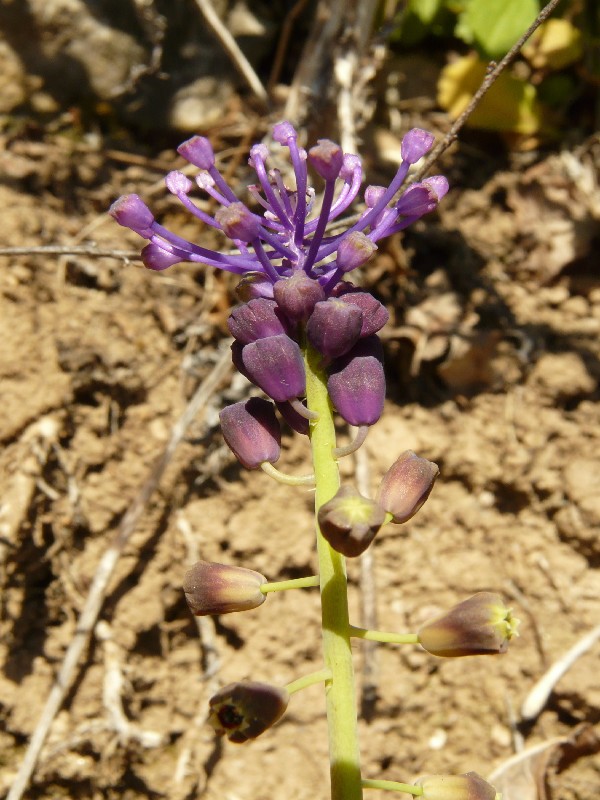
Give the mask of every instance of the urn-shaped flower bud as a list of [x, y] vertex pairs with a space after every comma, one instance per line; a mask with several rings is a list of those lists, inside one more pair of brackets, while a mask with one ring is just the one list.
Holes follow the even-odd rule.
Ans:
[[384, 476], [378, 491], [377, 500], [387, 512], [393, 514], [392, 523], [404, 523], [414, 516], [427, 499], [439, 474], [439, 469], [436, 464], [418, 456], [412, 451], [408, 450], [401, 454]]
[[462, 656], [505, 653], [511, 638], [518, 635], [519, 620], [514, 617], [511, 609], [507, 608], [498, 594], [489, 592], [480, 592], [423, 625], [418, 632], [419, 643], [431, 654], [442, 657], [458, 657]]
[[417, 128], [413, 128], [403, 138], [401, 144], [401, 154], [402, 160], [411, 164], [415, 163], [432, 148], [434, 140], [434, 136], [427, 131]]
[[177, 152], [190, 163], [201, 169], [208, 170], [214, 165], [215, 161], [214, 152], [209, 140], [205, 137], [196, 135], [185, 141], [177, 148]]
[[385, 521], [385, 511], [374, 501], [359, 494], [357, 490], [350, 486], [342, 486], [331, 500], [321, 506], [318, 512], [318, 522], [323, 536], [335, 550], [348, 557], [356, 557], [366, 550]]
[[339, 174], [343, 163], [343, 153], [339, 145], [327, 139], [319, 139], [317, 145], [312, 147], [308, 153], [308, 158], [313, 167], [320, 176], [328, 181], [335, 180]]
[[298, 270], [287, 279], [279, 280], [274, 284], [273, 291], [276, 302], [289, 318], [295, 322], [306, 321], [312, 312], [317, 302], [325, 300], [325, 293], [318, 281], [308, 277], [304, 271]]
[[304, 395], [306, 382], [304, 366], [301, 352], [297, 343], [283, 334], [256, 341], [245, 346], [242, 351], [241, 356], [245, 372], [249, 377], [251, 381], [277, 402], [287, 401]]
[[382, 346], [375, 335], [359, 341], [348, 353], [332, 363], [328, 383], [328, 390], [334, 406], [346, 422], [355, 426], [372, 425], [379, 419], [383, 410], [385, 395], [385, 378], [382, 361]]
[[227, 323], [232, 335], [244, 345], [262, 338], [286, 333], [278, 311], [276, 301], [263, 298], [256, 298], [234, 309], [231, 313]]
[[242, 743], [256, 738], [279, 720], [286, 710], [289, 700], [289, 693], [283, 688], [257, 682], [238, 682], [226, 686], [214, 695], [209, 701], [210, 711], [208, 721], [218, 735], [226, 735], [231, 742]]
[[496, 789], [475, 772], [470, 772], [462, 775], [439, 775], [425, 776], [417, 780], [415, 784], [422, 788], [423, 792], [421, 796], [422, 800], [496, 800]]
[[199, 561], [187, 571], [184, 577], [183, 588], [188, 606], [194, 615], [199, 616], [230, 613], [252, 609], [260, 606], [265, 600], [267, 596], [260, 591], [260, 586], [266, 582], [266, 578], [259, 573], [249, 569], [209, 562]]
[[219, 209], [215, 215], [215, 219], [222, 229], [225, 234], [232, 239], [239, 240], [245, 242], [250, 242], [257, 237], [260, 229], [260, 222], [249, 210], [242, 202], [233, 202], [229, 206]]
[[365, 338], [374, 334], [382, 328], [389, 320], [389, 314], [387, 310], [375, 297], [365, 290], [358, 288], [347, 282], [340, 282], [335, 288], [333, 295], [345, 303], [357, 306], [362, 311], [362, 325], [360, 334], [361, 338]]
[[165, 250], [152, 242], [143, 248], [141, 252], [141, 257], [145, 267], [155, 271], [161, 271], [181, 261], [181, 257]]
[[323, 355], [329, 358], [335, 358], [344, 354], [350, 350], [359, 339], [362, 327], [362, 313], [359, 307], [345, 303], [335, 298], [330, 299], [317, 303], [307, 323], [306, 330], [308, 340], [315, 349]]
[[366, 235], [361, 232], [356, 231], [349, 234], [343, 239], [338, 248], [336, 263], [338, 268], [344, 272], [348, 272], [360, 267], [367, 263], [377, 248], [377, 247]]
[[119, 197], [111, 206], [108, 213], [121, 225], [129, 228], [144, 238], [150, 238], [152, 235], [151, 227], [154, 221], [154, 216], [150, 210], [137, 194], [132, 194]]
[[279, 423], [276, 416], [273, 404], [263, 398], [253, 397], [247, 400], [236, 403], [223, 409], [219, 414], [223, 436], [227, 444], [242, 464], [248, 469], [257, 469], [265, 462], [274, 463], [278, 460], [280, 453], [281, 435]]

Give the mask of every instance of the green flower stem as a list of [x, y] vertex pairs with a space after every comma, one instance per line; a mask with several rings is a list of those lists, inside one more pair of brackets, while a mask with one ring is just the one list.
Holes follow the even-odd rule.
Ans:
[[[357, 711], [350, 637], [345, 559], [341, 554], [332, 549], [321, 533], [317, 524], [317, 549], [321, 582], [322, 630], [324, 660], [333, 677], [326, 687], [326, 698], [329, 738], [331, 789], [331, 800], [362, 800], [362, 791], [357, 726]], [[309, 345], [305, 354], [307, 385], [307, 407], [319, 414], [318, 419], [309, 423], [316, 487], [315, 505], [317, 510], [334, 496], [339, 487], [339, 471], [333, 454], [336, 446], [336, 439], [332, 408], [327, 390], [327, 379], [320, 365], [320, 357]]]
[[418, 634], [409, 633], [405, 634], [365, 629], [353, 626], [350, 626], [350, 637], [387, 643], [410, 644], [419, 644]]
[[316, 587], [320, 585], [320, 580], [319, 576], [309, 576], [301, 578], [285, 580], [283, 581], [265, 583], [260, 586], [260, 591], [264, 594], [292, 589]]
[[363, 780], [362, 784], [364, 788], [389, 790], [408, 793], [416, 797], [422, 796], [423, 792], [422, 787], [398, 782], [385, 780]]
[[262, 470], [271, 477], [281, 483], [289, 485], [303, 485], [314, 486], [315, 482], [314, 475], [296, 476], [290, 475], [281, 471], [275, 467], [269, 462], [265, 461], [261, 465]]
[[284, 687], [290, 695], [316, 683], [330, 681], [332, 676], [332, 671], [328, 668], [324, 668], [297, 679], [291, 682]]

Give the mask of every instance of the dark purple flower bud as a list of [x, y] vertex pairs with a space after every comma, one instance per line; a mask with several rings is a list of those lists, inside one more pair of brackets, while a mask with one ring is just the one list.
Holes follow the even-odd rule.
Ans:
[[237, 371], [249, 380], [251, 380], [245, 367], [243, 361], [242, 354], [244, 347], [239, 341], [233, 341], [231, 345], [232, 363]]
[[419, 643], [427, 652], [440, 657], [458, 657], [462, 656], [505, 653], [511, 638], [518, 636], [519, 620], [513, 616], [512, 610], [505, 606], [499, 594], [488, 592], [480, 592], [423, 625], [418, 632]]
[[352, 486], [342, 486], [331, 500], [321, 506], [318, 512], [318, 522], [321, 532], [330, 545], [337, 551], [348, 557], [357, 557], [366, 550], [385, 521], [385, 510], [374, 501], [361, 495]]
[[218, 735], [226, 735], [230, 742], [243, 743], [257, 737], [277, 722], [286, 711], [289, 700], [289, 694], [285, 688], [257, 682], [238, 682], [226, 686], [214, 695], [209, 701], [210, 711], [208, 721]]
[[374, 297], [368, 292], [362, 289], [356, 288], [349, 284], [345, 284], [350, 287], [346, 290], [342, 289], [336, 291], [336, 295], [341, 301], [358, 307], [362, 313], [362, 326], [360, 334], [361, 339], [372, 335], [381, 329], [389, 320], [389, 314], [386, 308]]
[[344, 237], [338, 248], [336, 263], [337, 267], [344, 272], [348, 272], [366, 264], [378, 247], [362, 232], [355, 231]]
[[303, 358], [299, 347], [297, 343], [283, 334], [256, 341], [244, 346], [241, 355], [244, 368], [251, 381], [277, 402], [287, 401], [304, 395], [306, 382]]
[[111, 206], [108, 213], [121, 225], [130, 229], [147, 239], [151, 237], [153, 233], [151, 227], [154, 222], [154, 217], [150, 210], [137, 194], [123, 195], [115, 201]]
[[184, 577], [183, 588], [188, 606], [195, 616], [223, 614], [248, 610], [261, 606], [267, 597], [260, 589], [267, 579], [259, 573], [249, 569], [209, 562], [199, 561], [186, 572]]
[[215, 215], [215, 219], [225, 233], [229, 238], [245, 242], [249, 242], [253, 240], [258, 236], [261, 226], [259, 221], [242, 202], [233, 202], [229, 206], [218, 209]]
[[287, 121], [282, 121], [274, 126], [272, 134], [274, 140], [280, 144], [285, 145], [291, 140], [295, 140], [297, 137], [297, 133], [292, 124]]
[[269, 279], [264, 277], [261, 273], [255, 272], [250, 272], [245, 274], [235, 288], [235, 293], [238, 299], [242, 302], [246, 302], [261, 297], [269, 299], [273, 297], [273, 284]]
[[475, 772], [470, 772], [462, 775], [440, 775], [424, 776], [416, 781], [416, 785], [422, 788], [421, 800], [495, 800], [497, 795], [495, 788]]
[[418, 456], [413, 451], [407, 450], [397, 459], [384, 476], [377, 494], [377, 500], [387, 512], [393, 514], [392, 523], [404, 523], [414, 516], [427, 499], [439, 474], [439, 469], [436, 464]]
[[341, 148], [335, 143], [326, 139], [320, 139], [317, 144], [310, 149], [308, 153], [308, 158], [316, 172], [324, 179], [329, 181], [335, 180], [338, 176], [342, 167], [344, 158]]
[[333, 362], [330, 368], [330, 376], [328, 382], [328, 390], [334, 406], [346, 422], [356, 426], [371, 425], [378, 421], [383, 410], [385, 395], [385, 377], [383, 367], [382, 347], [377, 337], [373, 336], [359, 341], [350, 352]]
[[193, 187], [192, 181], [180, 171], [175, 170], [168, 173], [165, 178], [165, 183], [169, 192], [175, 195], [180, 194], [178, 193], [188, 194]]
[[312, 312], [317, 302], [325, 300], [325, 293], [318, 281], [311, 279], [303, 270], [298, 270], [288, 278], [276, 282], [273, 289], [275, 299], [286, 315], [294, 322], [306, 321]]
[[309, 431], [309, 420], [298, 412], [289, 402], [277, 402], [276, 406], [282, 417], [289, 426], [295, 431], [303, 435], [308, 435]]
[[227, 322], [230, 333], [243, 344], [247, 344], [258, 339], [285, 333], [285, 328], [280, 318], [280, 313], [274, 300], [260, 298], [252, 300], [233, 310]]
[[402, 160], [410, 164], [414, 164], [431, 149], [435, 138], [432, 134], [422, 129], [414, 128], [407, 133], [403, 138], [401, 144], [401, 154]]
[[145, 267], [155, 271], [161, 271], [183, 260], [179, 257], [163, 249], [156, 244], [150, 243], [143, 248], [141, 252], [141, 257]]
[[265, 462], [273, 463], [278, 460], [280, 453], [281, 435], [273, 404], [263, 398], [253, 397], [247, 400], [236, 403], [223, 409], [219, 414], [223, 436], [227, 444], [242, 464], [249, 469], [257, 469]]
[[316, 304], [313, 312], [309, 318], [306, 327], [307, 338], [313, 347], [320, 353], [328, 358], [335, 358], [348, 352], [359, 339], [362, 327], [362, 312], [358, 307], [343, 302], [334, 297]]
[[215, 163], [215, 159], [214, 152], [209, 140], [205, 137], [199, 136], [194, 136], [183, 143], [177, 148], [177, 152], [190, 163], [199, 168], [205, 170], [209, 170]]

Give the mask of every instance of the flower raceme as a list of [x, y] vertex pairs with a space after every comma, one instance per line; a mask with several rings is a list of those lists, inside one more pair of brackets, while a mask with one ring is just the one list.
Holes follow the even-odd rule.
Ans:
[[[273, 127], [273, 140], [288, 150], [293, 172], [293, 185], [289, 187], [279, 169], [267, 170], [268, 147], [258, 143], [250, 149], [249, 164], [258, 179], [249, 189], [254, 211], [237, 197], [219, 172], [212, 147], [206, 137], [194, 136], [179, 147], [178, 152], [199, 170], [194, 184], [221, 207], [213, 216], [192, 199], [193, 181], [178, 170], [166, 175], [166, 188], [199, 220], [231, 239], [232, 251], [220, 253], [186, 240], [162, 226], [137, 194], [120, 197], [109, 210], [118, 223], [133, 230], [148, 241], [141, 258], [147, 268], [160, 271], [182, 261], [199, 262], [240, 275], [237, 293], [243, 304], [232, 312], [228, 325], [234, 338], [232, 353], [235, 367], [274, 401], [283, 417], [298, 431], [307, 434], [309, 415], [302, 401], [306, 392], [303, 357], [309, 347], [318, 354], [329, 377], [328, 388], [335, 408], [346, 423], [370, 427], [382, 414], [385, 386], [381, 350], [376, 334], [388, 320], [387, 310], [371, 295], [345, 280], [348, 273], [366, 264], [377, 249], [377, 241], [401, 230], [435, 208], [449, 188], [444, 176], [435, 176], [410, 186], [400, 193], [411, 166], [430, 150], [434, 136], [420, 129], [413, 129], [401, 140], [402, 163], [388, 186], [367, 186], [364, 192], [365, 211], [345, 230], [332, 234], [327, 228], [349, 208], [360, 192], [363, 176], [360, 157], [344, 153], [336, 143], [322, 139], [308, 151], [299, 146], [297, 133], [289, 122], [281, 122]], [[309, 182], [309, 165], [324, 184], [320, 202]], [[246, 446], [243, 457], [233, 448], [242, 463], [256, 465], [265, 453], [251, 454]], [[233, 418], [228, 420], [229, 445], [234, 438]]]

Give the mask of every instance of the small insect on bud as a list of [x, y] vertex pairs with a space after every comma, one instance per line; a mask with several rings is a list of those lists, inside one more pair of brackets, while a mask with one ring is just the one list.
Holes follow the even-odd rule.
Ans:
[[510, 639], [518, 635], [519, 620], [512, 615], [512, 610], [506, 607], [498, 594], [489, 592], [480, 592], [420, 627], [418, 634], [419, 643], [427, 652], [440, 657], [457, 657], [471, 655], [497, 654], [506, 652]]
[[335, 550], [348, 557], [357, 557], [366, 550], [385, 521], [385, 511], [374, 501], [361, 495], [352, 486], [342, 486], [331, 500], [321, 506], [318, 512], [318, 523], [323, 536]]
[[462, 775], [440, 775], [424, 776], [416, 781], [416, 785], [422, 787], [423, 793], [419, 796], [424, 800], [496, 800], [496, 789], [475, 772], [470, 772]]
[[258, 682], [237, 682], [224, 687], [209, 700], [210, 712], [208, 721], [218, 735], [226, 735], [231, 742], [242, 743], [256, 738], [279, 720], [286, 710], [289, 700], [287, 689]]
[[405, 522], [414, 516], [428, 498], [434, 483], [439, 473], [439, 469], [436, 464], [418, 456], [412, 451], [408, 450], [403, 453], [390, 468], [383, 478], [377, 494], [377, 501], [389, 513], [393, 514], [392, 522], [400, 524]]
[[246, 568], [203, 561], [199, 561], [187, 571], [184, 577], [183, 588], [188, 606], [195, 616], [222, 614], [248, 610], [258, 607], [265, 601], [266, 595], [261, 592], [260, 587], [267, 579], [259, 573]]

